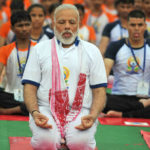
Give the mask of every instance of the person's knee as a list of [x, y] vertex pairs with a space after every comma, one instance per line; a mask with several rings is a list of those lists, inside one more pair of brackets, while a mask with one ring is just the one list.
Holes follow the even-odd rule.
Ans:
[[39, 132], [35, 134], [34, 135], [31, 140], [31, 143], [32, 147], [36, 150], [57, 150], [56, 147], [58, 142], [56, 141], [58, 141], [55, 136], [51, 136], [53, 135], [47, 132], [49, 131], [45, 132]]
[[67, 136], [66, 139], [67, 146], [68, 146], [70, 150], [85, 150], [83, 149], [88, 150], [93, 150], [93, 146], [94, 148], [96, 144], [95, 143], [95, 139], [93, 135], [89, 135], [86, 133], [78, 133], [80, 134], [75, 134], [71, 136]]

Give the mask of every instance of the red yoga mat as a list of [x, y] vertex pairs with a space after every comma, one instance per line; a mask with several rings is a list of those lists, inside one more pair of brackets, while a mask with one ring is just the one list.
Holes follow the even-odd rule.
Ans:
[[98, 119], [100, 123], [100, 124], [105, 125], [113, 125], [128, 126], [135, 126], [146, 127], [150, 127], [150, 119], [145, 119], [131, 118], [107, 118], [103, 117], [105, 118], [98, 118]]
[[10, 149], [11, 150], [33, 150], [30, 144], [31, 137], [9, 137]]
[[[30, 144], [31, 137], [9, 137], [10, 146], [10, 150], [33, 150]], [[98, 150], [98, 148], [95, 148], [95, 150]]]
[[4, 120], [17, 121], [29, 121], [29, 117], [25, 116], [13, 115], [0, 115], [0, 120]]
[[145, 141], [149, 148], [150, 150], [150, 132], [145, 131], [141, 130], [141, 133]]

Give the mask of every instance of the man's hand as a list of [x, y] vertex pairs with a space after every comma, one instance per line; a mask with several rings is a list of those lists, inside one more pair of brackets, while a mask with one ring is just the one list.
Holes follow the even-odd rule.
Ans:
[[52, 125], [47, 124], [48, 120], [49, 120], [46, 116], [38, 112], [34, 112], [33, 115], [34, 120], [36, 125], [42, 128], [51, 128], [52, 130]]
[[88, 116], [83, 116], [81, 119], [81, 124], [75, 127], [76, 129], [81, 130], [85, 130], [90, 128], [90, 126], [91, 128], [94, 123], [96, 119], [91, 115], [86, 115]]

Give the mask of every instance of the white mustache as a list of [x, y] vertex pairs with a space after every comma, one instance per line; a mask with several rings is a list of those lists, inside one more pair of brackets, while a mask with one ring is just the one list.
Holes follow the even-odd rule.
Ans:
[[61, 37], [64, 33], [68, 33], [72, 35], [73, 35], [73, 32], [69, 30], [67, 31], [65, 31], [61, 32]]

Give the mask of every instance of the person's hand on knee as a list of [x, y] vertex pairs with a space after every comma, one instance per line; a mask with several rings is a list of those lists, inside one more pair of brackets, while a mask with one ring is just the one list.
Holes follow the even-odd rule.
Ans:
[[52, 130], [52, 125], [51, 125], [47, 123], [49, 119], [49, 118], [42, 114], [38, 111], [37, 111], [32, 114], [32, 115], [34, 119], [36, 125], [42, 128], [51, 128]]
[[85, 130], [90, 128], [91, 126], [92, 128], [93, 123], [94, 125], [95, 120], [93, 116], [91, 115], [86, 115], [88, 116], [83, 116], [81, 119], [81, 124], [75, 127], [76, 129], [81, 130]]

